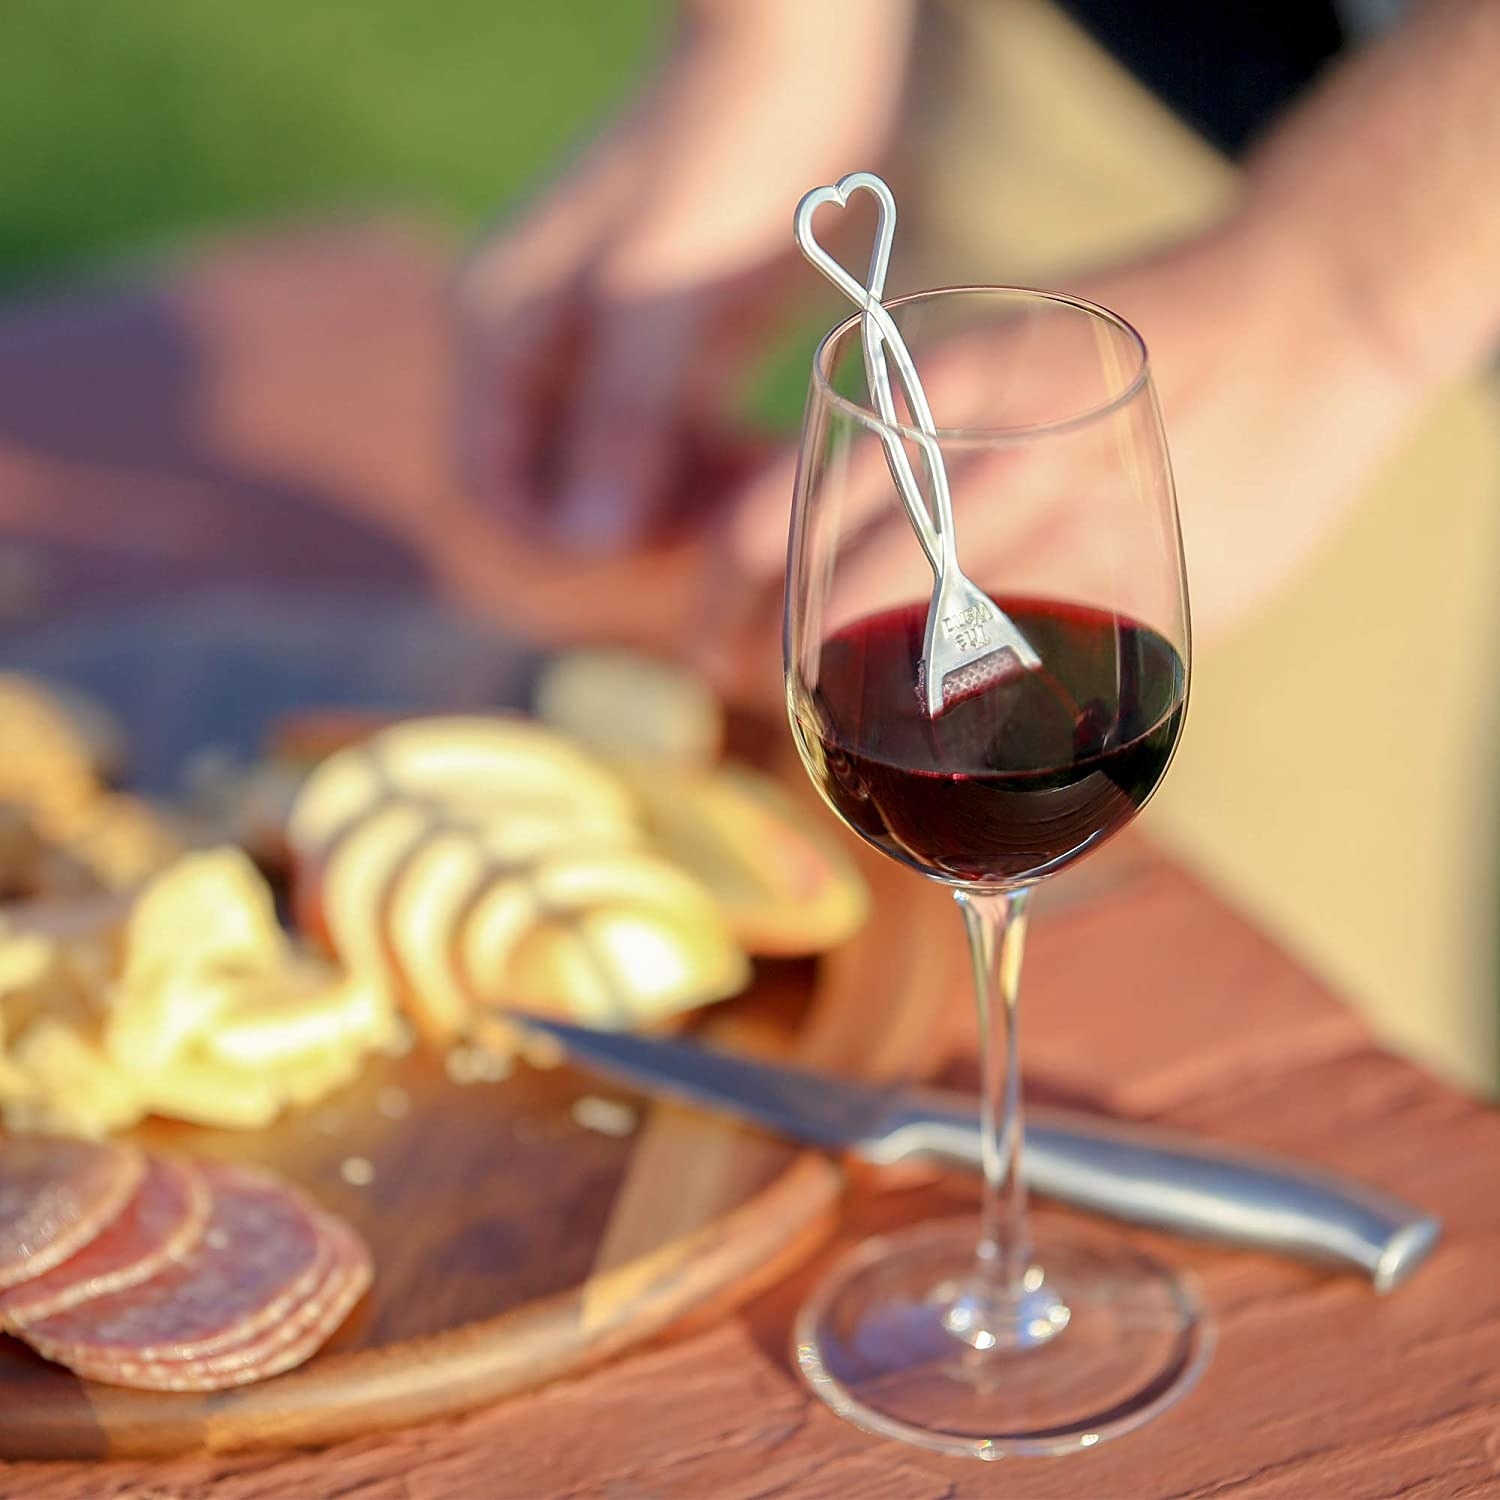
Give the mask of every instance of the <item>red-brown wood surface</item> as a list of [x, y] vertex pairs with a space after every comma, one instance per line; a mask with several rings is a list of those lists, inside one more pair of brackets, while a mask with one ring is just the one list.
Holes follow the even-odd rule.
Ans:
[[[1386, 1184], [1446, 1217], [1444, 1243], [1410, 1285], [1381, 1300], [1362, 1282], [1263, 1257], [1152, 1240], [1157, 1250], [1199, 1274], [1221, 1329], [1218, 1353], [1199, 1390], [1143, 1432], [1072, 1459], [980, 1465], [938, 1460], [863, 1437], [809, 1399], [790, 1372], [784, 1347], [791, 1313], [824, 1256], [731, 1317], [700, 1322], [642, 1354], [471, 1415], [305, 1453], [0, 1468], [0, 1497], [242, 1500], [246, 1497], [438, 1497], [926, 1500], [930, 1497], [1450, 1497], [1500, 1494], [1500, 1118], [1387, 1055], [1319, 984], [1190, 876], [1145, 857], [1122, 889], [1038, 916], [1028, 965], [1026, 1049], [1034, 1092], [1285, 1151]], [[65, 613], [82, 597], [144, 597], [206, 573], [217, 580], [281, 578], [289, 526], [313, 538], [303, 558], [367, 571], [568, 630], [570, 596], [556, 575], [543, 581], [442, 479], [443, 385], [438, 252], [416, 238], [354, 230], [222, 252], [180, 272], [163, 297], [76, 300], [0, 326], [0, 495], [13, 528], [52, 538], [38, 607]], [[968, 1205], [969, 1181], [857, 1181], [838, 1237], [844, 1245], [882, 1226]], [[616, 625], [647, 639], [693, 599], [691, 557], [650, 558], [614, 575], [653, 580]], [[184, 546], [181, 526], [130, 523], [175, 497], [190, 532], [214, 540]], [[230, 545], [209, 515], [242, 528]]]

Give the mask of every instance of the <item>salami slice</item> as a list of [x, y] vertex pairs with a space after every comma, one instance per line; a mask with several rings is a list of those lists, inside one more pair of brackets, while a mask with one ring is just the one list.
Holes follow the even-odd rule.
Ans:
[[40, 1318], [12, 1317], [14, 1329], [44, 1355], [64, 1363], [185, 1359], [222, 1350], [277, 1322], [308, 1297], [325, 1275], [335, 1252], [327, 1218], [315, 1211], [292, 1189], [258, 1173], [214, 1163], [201, 1168], [213, 1196], [209, 1220], [202, 1236], [182, 1257], [142, 1283]]
[[151, 1158], [137, 1193], [111, 1224], [74, 1255], [44, 1274], [0, 1293], [0, 1326], [15, 1318], [37, 1319], [99, 1296], [144, 1282], [195, 1243], [205, 1228], [211, 1203], [210, 1190], [200, 1173], [190, 1165], [165, 1158]]
[[136, 1191], [146, 1170], [143, 1154], [131, 1147], [39, 1136], [11, 1136], [0, 1142], [0, 1288], [12, 1287], [39, 1277], [82, 1249], [119, 1215]]
[[369, 1285], [372, 1267], [367, 1249], [349, 1228], [328, 1219], [325, 1223], [333, 1245], [333, 1260], [320, 1283], [305, 1300], [275, 1325], [218, 1352], [184, 1359], [151, 1360], [99, 1360], [80, 1353], [66, 1360], [75, 1372], [91, 1380], [143, 1389], [171, 1391], [212, 1390], [251, 1383], [290, 1370], [314, 1355], [340, 1326]]

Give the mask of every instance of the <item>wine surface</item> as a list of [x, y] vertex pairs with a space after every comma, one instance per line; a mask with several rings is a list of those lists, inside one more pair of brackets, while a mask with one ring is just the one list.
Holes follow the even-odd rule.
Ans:
[[999, 597], [998, 602], [1041, 656], [1041, 669], [1007, 671], [991, 686], [928, 719], [915, 689], [927, 609], [926, 600], [861, 619], [829, 638], [822, 647], [816, 685], [793, 691], [793, 721], [803, 759], [825, 798], [852, 828], [894, 857], [942, 879], [958, 882], [1013, 882], [1048, 873], [1109, 836], [1128, 821], [1156, 788], [1175, 748], [1183, 715], [1186, 681], [1183, 661], [1169, 642], [1150, 628], [1107, 611], [1047, 600]]

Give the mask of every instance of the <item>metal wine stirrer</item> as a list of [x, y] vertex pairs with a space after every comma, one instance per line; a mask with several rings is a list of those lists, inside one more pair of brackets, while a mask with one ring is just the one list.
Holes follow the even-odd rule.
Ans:
[[[951, 494], [932, 414], [909, 351], [881, 299], [894, 236], [896, 209], [890, 187], [874, 173], [856, 172], [805, 194], [795, 214], [795, 237], [805, 258], [862, 310], [861, 333], [867, 383], [882, 419], [880, 434], [889, 468], [906, 512], [934, 574], [917, 687], [930, 717], [982, 690], [1017, 665], [1027, 670], [1040, 667], [1040, 658], [1008, 616], [961, 571], [956, 554]], [[867, 282], [863, 286], [818, 243], [811, 225], [816, 209], [828, 202], [847, 207], [850, 193], [862, 189], [871, 193], [878, 203], [878, 222]], [[933, 500], [931, 512], [901, 440], [905, 431], [921, 448]], [[894, 363], [916, 426], [903, 428], [898, 419], [885, 353]]]

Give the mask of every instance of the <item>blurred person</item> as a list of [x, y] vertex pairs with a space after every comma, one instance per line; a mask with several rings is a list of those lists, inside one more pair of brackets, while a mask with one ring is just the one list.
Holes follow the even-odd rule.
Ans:
[[[1211, 634], [1237, 621], [1309, 559], [1358, 496], [1362, 483], [1446, 385], [1478, 366], [1500, 339], [1500, 11], [1494, 0], [1426, 0], [1320, 78], [1249, 152], [1236, 205], [1208, 230], [1063, 285], [1123, 313], [1148, 341], [1173, 454], [1198, 628]], [[749, 352], [773, 331], [790, 291], [811, 278], [793, 259], [790, 210], [805, 189], [883, 160], [899, 125], [908, 58], [921, 10], [909, 0], [684, 0], [675, 44], [633, 101], [537, 201], [478, 250], [460, 283], [467, 349], [462, 441], [467, 473], [498, 508], [533, 519], [563, 542], [592, 552], [627, 547], [651, 535], [697, 464]], [[772, 593], [781, 579], [793, 459], [783, 452], [712, 505], [713, 482], [694, 483], [700, 521], [722, 528], [722, 546], [738, 578]], [[929, 354], [923, 375], [933, 392], [959, 387], [973, 351]], [[908, 557], [912, 544], [893, 508], [887, 545]]]

